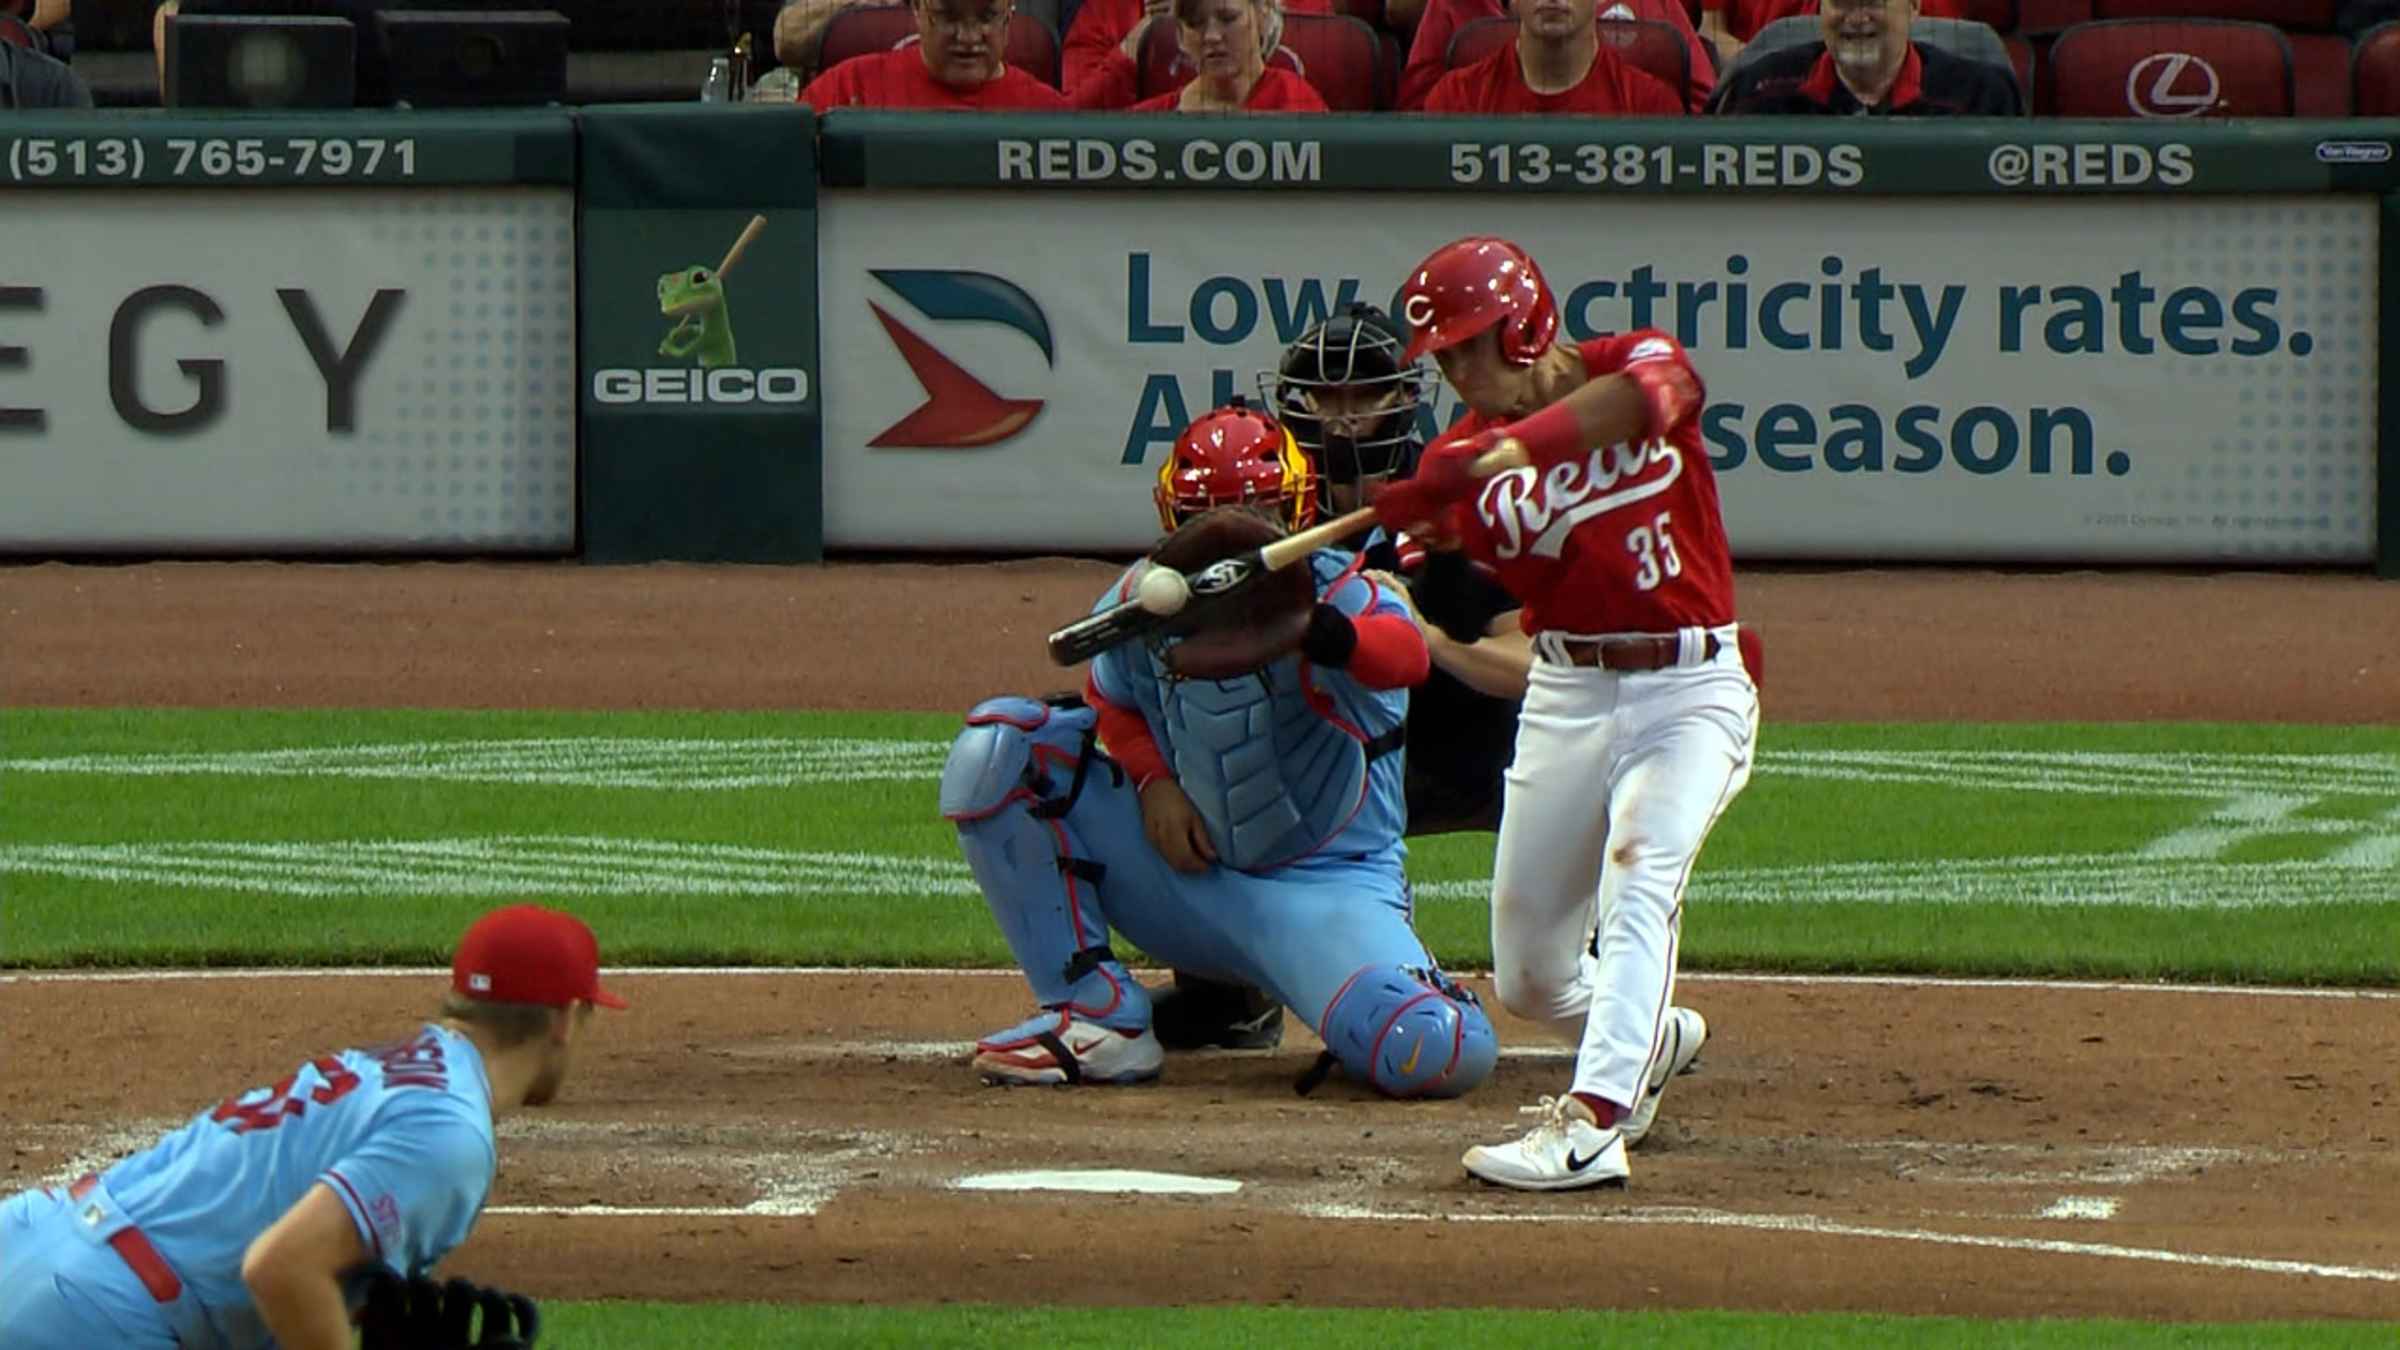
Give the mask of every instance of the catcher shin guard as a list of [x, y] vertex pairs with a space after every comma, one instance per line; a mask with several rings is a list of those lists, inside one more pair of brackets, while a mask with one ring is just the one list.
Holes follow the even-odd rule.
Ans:
[[[1354, 972], [1328, 1003], [1318, 1028], [1329, 1058], [1354, 1078], [1393, 1098], [1457, 1097], [1475, 1088], [1491, 1071], [1497, 1059], [1497, 1034], [1475, 996], [1435, 970], [1397, 965], [1369, 965]], [[1298, 1085], [1305, 1093], [1328, 1065], [1322, 1064]]]
[[1001, 697], [977, 705], [951, 749], [940, 780], [940, 810], [957, 828], [962, 852], [1039, 1003], [1094, 1024], [1129, 1031], [1148, 1027], [1149, 998], [1107, 947], [1109, 928], [1097, 893], [1103, 871], [1077, 836], [1072, 806], [1092, 776], [1122, 774], [1095, 746], [1096, 714], [1079, 701]]

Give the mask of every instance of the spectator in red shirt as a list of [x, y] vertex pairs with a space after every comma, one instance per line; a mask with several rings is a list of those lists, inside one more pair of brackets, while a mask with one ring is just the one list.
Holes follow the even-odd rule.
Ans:
[[1541, 114], [1681, 116], [1686, 112], [1680, 93], [1616, 55], [1597, 40], [1593, 0], [1511, 0], [1519, 21], [1517, 42], [1443, 77], [1427, 95], [1423, 111], [1440, 114]]
[[1278, 0], [1174, 0], [1179, 41], [1186, 58], [1199, 72], [1181, 88], [1133, 104], [1133, 112], [1325, 112], [1328, 107], [1307, 80], [1292, 71], [1266, 66], [1266, 58], [1279, 44], [1283, 15]]
[[965, 110], [1019, 109], [1058, 110], [1068, 107], [1063, 95], [1038, 79], [1003, 63], [1003, 46], [1013, 11], [1013, 0], [914, 0], [913, 10], [919, 37], [916, 43], [848, 59], [824, 72], [802, 90], [798, 101], [820, 110], [848, 106], [906, 109]]
[[[1422, 18], [1416, 27], [1399, 85], [1397, 106], [1403, 110], [1420, 110], [1429, 91], [1447, 73], [1446, 54], [1457, 32], [1479, 18], [1502, 17], [1510, 13], [1508, 0], [1426, 0]], [[1683, 95], [1686, 109], [1700, 108], [1716, 87], [1716, 67], [1694, 28], [1682, 0], [1609, 0], [1598, 14], [1603, 19], [1652, 21], [1673, 26], [1686, 36], [1689, 77]]]
[[[1171, 21], [1174, 9], [1173, 0], [1084, 0], [1070, 21], [1062, 45], [1062, 85], [1079, 108], [1119, 108], [1132, 101], [1129, 92], [1118, 98], [1113, 91], [1132, 89], [1132, 72], [1152, 23]], [[1331, 13], [1333, 0], [1290, 0], [1282, 7], [1292, 12]], [[1108, 81], [1097, 91], [1085, 90], [1094, 80]]]

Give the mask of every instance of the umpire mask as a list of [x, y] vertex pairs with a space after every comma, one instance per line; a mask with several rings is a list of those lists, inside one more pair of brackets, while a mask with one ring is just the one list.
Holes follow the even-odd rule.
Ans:
[[[1379, 307], [1355, 302], [1308, 331], [1285, 352], [1277, 370], [1258, 375], [1262, 397], [1317, 465], [1321, 510], [1328, 514], [1363, 501], [1369, 483], [1412, 473], [1417, 453], [1416, 413], [1426, 396], [1430, 377], [1422, 361], [1404, 362], [1405, 341], [1398, 327]], [[1347, 489], [1351, 502], [1336, 502], [1335, 490]]]

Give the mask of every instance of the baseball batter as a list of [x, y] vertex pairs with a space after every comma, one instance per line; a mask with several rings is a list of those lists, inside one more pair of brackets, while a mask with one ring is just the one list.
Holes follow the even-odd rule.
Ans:
[[[1556, 302], [1532, 258], [1504, 239], [1470, 236], [1435, 251], [1402, 288], [1403, 315], [1414, 329], [1409, 355], [1431, 352], [1471, 413], [1424, 454], [1414, 477], [1375, 494], [1379, 519], [1488, 565], [1525, 605], [1520, 621], [1534, 652], [1498, 838], [1492, 908], [1496, 990], [1511, 1011], [1581, 1036], [1571, 1090], [1536, 1107], [1543, 1118], [1514, 1143], [1470, 1148], [1462, 1160], [1469, 1173], [1502, 1186], [1556, 1191], [1624, 1181], [1627, 1143], [1651, 1127], [1670, 1062], [1694, 1027], [1671, 1010], [1684, 887], [1710, 829], [1750, 776], [1759, 699], [1740, 652], [1731, 567], [1711, 468], [1699, 437], [1702, 384], [1678, 342], [1653, 329], [1576, 344], [1560, 340]], [[1526, 464], [1479, 479], [1470, 466], [1509, 439], [1522, 446]]]
[[378, 1268], [406, 1278], [423, 1274], [469, 1236], [495, 1173], [494, 1114], [554, 1099], [594, 1006], [625, 1006], [598, 983], [598, 949], [589, 928], [567, 914], [522, 905], [488, 913], [467, 931], [455, 956], [452, 993], [438, 1018], [393, 1043], [315, 1058], [275, 1084], [228, 1097], [146, 1150], [60, 1190], [36, 1189], [0, 1202], [0, 1344], [11, 1350], [347, 1350], [353, 1339], [352, 1312]]
[[[992, 699], [972, 711], [942, 774], [941, 811], [958, 826], [962, 849], [1041, 1007], [1030, 1019], [982, 1038], [973, 1063], [986, 1080], [1003, 1084], [1141, 1082], [1158, 1076], [1163, 1063], [1149, 992], [1133, 980], [1108, 945], [1112, 927], [1168, 966], [1209, 981], [1252, 986], [1308, 1023], [1349, 1076], [1389, 1096], [1456, 1096], [1480, 1083], [1497, 1058], [1494, 1029], [1472, 995], [1443, 977], [1411, 926], [1411, 900], [1403, 869], [1402, 727], [1409, 688], [1426, 674], [1426, 646], [1400, 600], [1363, 574], [1354, 554], [1327, 549], [1261, 581], [1217, 627], [1112, 649], [1094, 660], [1082, 699]], [[1307, 461], [1277, 421], [1239, 403], [1194, 420], [1161, 471], [1161, 506], [1176, 531], [1099, 598], [1095, 611], [1124, 601], [1152, 564], [1190, 573], [1304, 525], [1316, 506]]]

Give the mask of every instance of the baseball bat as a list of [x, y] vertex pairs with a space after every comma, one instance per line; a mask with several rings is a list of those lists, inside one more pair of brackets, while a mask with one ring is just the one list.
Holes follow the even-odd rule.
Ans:
[[[1127, 601], [1083, 618], [1048, 635], [1048, 652], [1057, 665], [1075, 665], [1125, 642], [1146, 637], [1173, 623], [1189, 620], [1197, 606], [1218, 604], [1268, 575], [1281, 570], [1376, 523], [1374, 507], [1366, 505], [1248, 552], [1215, 562], [1186, 577], [1190, 599], [1175, 614], [1161, 615], [1147, 610], [1136, 601]], [[1529, 462], [1520, 442], [1505, 437], [1490, 451], [1478, 457], [1469, 472], [1484, 478]]]
[[766, 225], [764, 215], [754, 215], [725, 255], [714, 274], [720, 278], [731, 269]]

